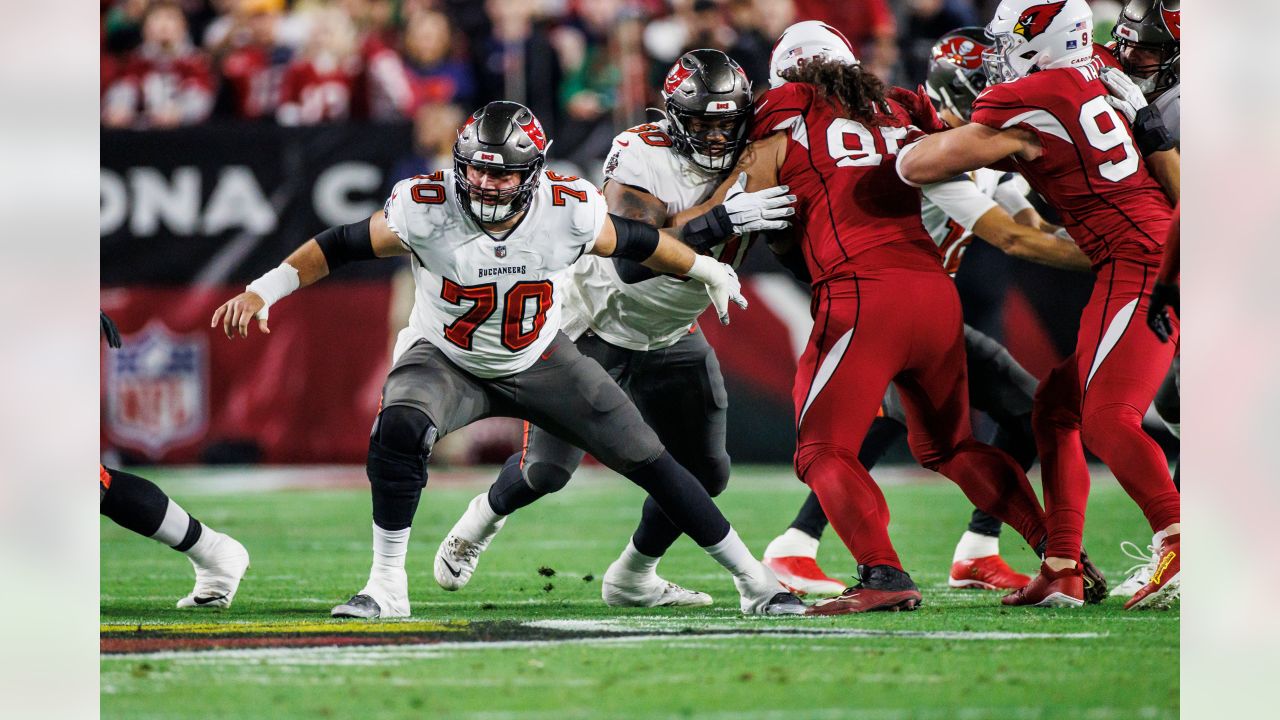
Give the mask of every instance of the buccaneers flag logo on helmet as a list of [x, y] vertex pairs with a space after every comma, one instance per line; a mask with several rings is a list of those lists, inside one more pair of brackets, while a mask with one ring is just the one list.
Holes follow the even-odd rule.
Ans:
[[1066, 4], [1065, 0], [1032, 6], [1022, 13], [1013, 29], [1014, 33], [1021, 35], [1029, 41], [1034, 39], [1045, 32], [1057, 16], [1062, 11]]

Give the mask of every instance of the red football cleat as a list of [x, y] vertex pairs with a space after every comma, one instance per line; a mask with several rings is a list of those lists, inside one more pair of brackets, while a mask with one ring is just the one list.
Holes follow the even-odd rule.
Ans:
[[774, 572], [780, 582], [797, 595], [812, 595], [825, 597], [838, 595], [844, 591], [846, 584], [827, 575], [812, 557], [798, 556], [786, 556], [782, 557], [765, 557], [762, 562]]
[[953, 562], [948, 583], [951, 588], [990, 590], [1014, 590], [1024, 587], [1031, 581], [1031, 577], [1013, 570], [1000, 555], [991, 555], [983, 557]]
[[871, 567], [859, 566], [861, 580], [857, 585], [846, 589], [837, 597], [820, 600], [808, 608], [806, 615], [836, 615], [876, 611], [914, 611], [920, 604], [922, 596], [908, 574], [901, 570], [885, 565]]
[[1024, 587], [1002, 598], [1002, 604], [1012, 606], [1069, 607], [1078, 607], [1084, 605], [1084, 582], [1083, 573], [1079, 565], [1056, 572], [1042, 563], [1039, 574]]
[[1148, 609], [1153, 608], [1164, 609], [1170, 607], [1180, 596], [1180, 535], [1165, 536], [1161, 541], [1154, 572], [1147, 584], [1137, 591], [1125, 605], [1125, 609]]

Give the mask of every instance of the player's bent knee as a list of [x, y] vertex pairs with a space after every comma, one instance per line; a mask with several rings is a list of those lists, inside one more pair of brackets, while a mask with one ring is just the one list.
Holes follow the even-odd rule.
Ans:
[[690, 468], [711, 497], [718, 497], [726, 488], [729, 480], [730, 470], [730, 461], [727, 454], [722, 454], [707, 458]]
[[370, 480], [376, 484], [409, 483], [420, 488], [426, 485], [426, 468], [438, 433], [436, 428], [424, 412], [409, 406], [394, 405], [385, 408], [378, 414], [370, 440], [367, 467]]
[[571, 477], [570, 471], [558, 465], [547, 462], [529, 462], [523, 469], [524, 476], [527, 483], [533, 490], [544, 494], [557, 492], [567, 485]]
[[1134, 432], [1144, 433], [1141, 427], [1142, 414], [1131, 405], [1120, 403], [1112, 403], [1088, 410], [1084, 416], [1081, 429], [1081, 437], [1086, 446], [1095, 452], [1110, 446], [1119, 439], [1130, 437]]
[[805, 443], [798, 447], [795, 456], [794, 466], [797, 476], [804, 482], [811, 485], [817, 475], [821, 475], [826, 468], [833, 467], [838, 468], [842, 466], [853, 467], [859, 465], [857, 453], [849, 448], [831, 443]]

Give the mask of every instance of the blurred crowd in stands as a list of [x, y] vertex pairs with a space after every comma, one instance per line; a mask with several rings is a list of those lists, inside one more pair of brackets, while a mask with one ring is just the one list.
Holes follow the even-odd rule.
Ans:
[[559, 148], [561, 156], [579, 166], [603, 155], [616, 131], [652, 119], [645, 109], [659, 104], [657, 90], [668, 67], [684, 51], [701, 46], [723, 49], [740, 62], [759, 90], [766, 86], [769, 51], [783, 28], [800, 19], [821, 19], [843, 31], [871, 70], [890, 82], [913, 86], [923, 78], [931, 43], [947, 29], [986, 21], [996, 0], [100, 0], [102, 123], [111, 128], [171, 128], [225, 118], [299, 125], [346, 121], [415, 120], [422, 152], [447, 147], [457, 126], [474, 107], [495, 99], [512, 99], [532, 107], [551, 137], [573, 138], [572, 148]]

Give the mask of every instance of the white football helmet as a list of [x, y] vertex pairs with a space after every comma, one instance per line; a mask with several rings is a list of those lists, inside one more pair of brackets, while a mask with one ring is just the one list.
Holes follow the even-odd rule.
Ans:
[[1093, 21], [1091, 8], [1085, 0], [1002, 0], [986, 30], [993, 41], [992, 48], [982, 55], [991, 84], [1016, 80], [1036, 70], [1075, 66], [1093, 61]]
[[796, 23], [785, 29], [775, 45], [771, 54], [769, 80], [771, 88], [776, 88], [788, 82], [781, 75], [784, 71], [797, 67], [811, 59], [821, 57], [852, 65], [860, 64], [850, 44], [840, 31], [821, 21], [810, 20]]

